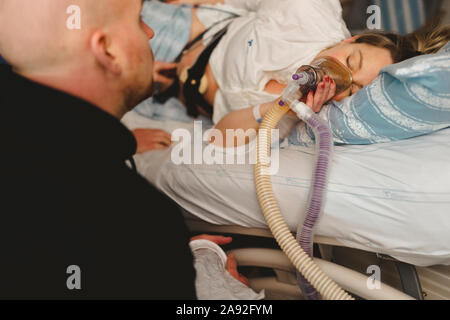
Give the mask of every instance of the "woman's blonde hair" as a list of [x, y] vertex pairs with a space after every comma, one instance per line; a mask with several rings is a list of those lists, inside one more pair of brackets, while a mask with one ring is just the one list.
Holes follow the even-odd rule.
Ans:
[[355, 40], [355, 43], [363, 43], [387, 49], [391, 52], [392, 57], [395, 63], [423, 54], [428, 54], [435, 53], [450, 41], [450, 25], [437, 26], [434, 24], [429, 24], [414, 32], [404, 36], [390, 32], [372, 32], [364, 33]]

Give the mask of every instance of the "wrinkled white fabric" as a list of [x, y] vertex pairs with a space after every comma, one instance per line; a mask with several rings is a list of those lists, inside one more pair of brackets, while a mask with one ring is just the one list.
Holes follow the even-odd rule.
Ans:
[[264, 291], [257, 293], [230, 275], [225, 268], [227, 258], [225, 252], [219, 246], [212, 242], [207, 240], [196, 240], [189, 243], [194, 256], [194, 264], [196, 271], [196, 286], [197, 296], [199, 300], [259, 300], [264, 299]]
[[[401, 141], [363, 146], [335, 146], [324, 212], [316, 228], [316, 235], [335, 238], [347, 246], [373, 252], [386, 254], [405, 262], [420, 266], [427, 266], [439, 264], [450, 265], [450, 169], [450, 128], [429, 135]], [[254, 228], [267, 228], [255, 191], [254, 180], [254, 165], [227, 164], [175, 165], [171, 159], [173, 148], [162, 151], [154, 151], [135, 157], [138, 171], [159, 189], [166, 194], [197, 219], [220, 225], [233, 225]], [[292, 145], [279, 151], [279, 172], [271, 178], [274, 192], [290, 230], [295, 231], [299, 223], [304, 220], [315, 157], [315, 149]], [[194, 126], [190, 123], [164, 122], [148, 119], [131, 112], [123, 120], [130, 128], [145, 127], [159, 128], [171, 132], [178, 128], [185, 128], [191, 132]]]

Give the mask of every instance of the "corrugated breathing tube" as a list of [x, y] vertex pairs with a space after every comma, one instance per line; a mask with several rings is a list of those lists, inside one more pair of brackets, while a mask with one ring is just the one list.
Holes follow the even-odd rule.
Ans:
[[[266, 221], [277, 242], [290, 260], [304, 278], [299, 282], [306, 298], [317, 298], [319, 293], [323, 299], [332, 300], [353, 300], [351, 296], [342, 289], [319, 268], [311, 258], [312, 254], [313, 227], [319, 216], [325, 193], [328, 171], [328, 165], [331, 157], [332, 143], [332, 137], [327, 125], [321, 121], [311, 109], [304, 104], [296, 100], [292, 101], [280, 100], [265, 116], [259, 130], [257, 153], [257, 162], [255, 166], [255, 182], [258, 198]], [[281, 213], [276, 199], [273, 193], [270, 175], [270, 157], [271, 151], [272, 131], [291, 108], [296, 112], [300, 119], [304, 120], [314, 131], [319, 149], [315, 173], [310, 194], [309, 206], [306, 219], [303, 226], [299, 226], [298, 237], [298, 243], [290, 231]]]

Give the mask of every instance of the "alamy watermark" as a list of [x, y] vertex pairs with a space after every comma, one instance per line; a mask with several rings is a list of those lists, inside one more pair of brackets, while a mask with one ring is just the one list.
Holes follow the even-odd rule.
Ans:
[[[172, 141], [176, 143], [171, 152], [171, 160], [176, 165], [188, 164], [201, 165], [227, 165], [238, 164], [242, 165], [246, 164], [255, 165], [259, 155], [259, 163], [264, 165], [262, 174], [269, 175], [274, 175], [278, 173], [279, 165], [279, 152], [280, 142], [278, 129], [274, 129], [269, 131], [261, 130], [257, 131], [253, 129], [245, 131], [241, 129], [227, 129], [224, 137], [223, 133], [219, 130], [213, 128], [203, 131], [202, 121], [195, 121], [194, 124], [193, 136], [191, 131], [186, 129], [176, 129], [172, 134]], [[264, 143], [266, 147], [271, 148], [270, 158], [261, 148], [264, 142], [259, 143], [260, 152], [258, 154], [257, 137], [258, 132], [261, 137], [265, 136], [272, 138]], [[229, 145], [231, 147], [222, 147]]]
[[366, 24], [368, 29], [371, 30], [379, 30], [382, 28], [381, 13], [381, 8], [377, 5], [372, 5], [367, 8], [367, 12], [366, 13], [370, 15], [367, 20]]
[[72, 265], [68, 267], [67, 266], [66, 273], [70, 275], [69, 276], [66, 281], [66, 285], [69, 290], [81, 290], [81, 268], [76, 265]]
[[67, 7], [66, 12], [69, 16], [66, 21], [66, 27], [70, 30], [80, 30], [81, 28], [81, 9], [79, 6], [75, 5], [71, 5]]
[[371, 276], [367, 278], [366, 285], [369, 290], [380, 290], [381, 288], [381, 270], [379, 266], [375, 265], [371, 265], [367, 268], [366, 272], [367, 274], [371, 274]]

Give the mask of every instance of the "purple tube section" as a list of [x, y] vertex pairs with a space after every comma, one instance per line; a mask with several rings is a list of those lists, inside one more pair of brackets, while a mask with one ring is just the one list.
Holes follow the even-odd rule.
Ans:
[[[318, 151], [314, 175], [313, 176], [309, 197], [307, 213], [303, 225], [299, 224], [297, 232], [297, 240], [304, 251], [312, 258], [313, 252], [313, 229], [319, 218], [322, 210], [326, 194], [326, 190], [328, 179], [328, 175], [331, 159], [332, 147], [333, 145], [332, 134], [328, 125], [315, 114], [304, 118], [305, 123], [312, 128], [316, 139], [316, 147]], [[301, 274], [297, 271], [297, 277], [299, 285], [306, 299], [311, 300], [316, 300], [321, 299], [320, 295]]]

